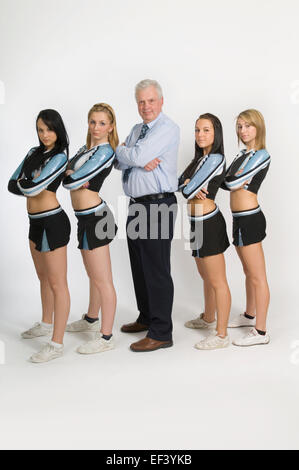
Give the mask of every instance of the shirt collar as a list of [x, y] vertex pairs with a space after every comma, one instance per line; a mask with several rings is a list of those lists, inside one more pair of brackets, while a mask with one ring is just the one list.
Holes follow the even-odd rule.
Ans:
[[150, 129], [154, 126], [157, 121], [162, 117], [163, 113], [161, 111], [160, 113], [156, 119], [148, 123], [147, 124], [147, 125], [149, 128]]

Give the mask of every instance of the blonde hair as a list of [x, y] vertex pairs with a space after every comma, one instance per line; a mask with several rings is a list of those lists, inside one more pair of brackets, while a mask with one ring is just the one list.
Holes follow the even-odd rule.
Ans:
[[[237, 120], [242, 119], [251, 125], [255, 127], [257, 132], [255, 142], [256, 144], [254, 149], [258, 150], [266, 148], [266, 131], [264, 118], [262, 114], [258, 111], [254, 109], [249, 109], [242, 112], [238, 115]], [[237, 123], [236, 124], [236, 130], [238, 137], [238, 144], [241, 140], [244, 143], [240, 137], [238, 132]]]
[[[113, 127], [113, 129], [108, 135], [108, 140], [113, 150], [115, 150], [119, 143], [119, 139], [117, 131], [115, 114], [113, 108], [109, 105], [105, 103], [97, 103], [89, 110], [88, 115], [88, 120], [89, 122], [90, 117], [93, 112], [105, 112], [108, 117], [110, 121], [110, 123]], [[87, 147], [90, 148], [91, 140], [91, 136], [89, 130], [88, 130], [86, 142]]]

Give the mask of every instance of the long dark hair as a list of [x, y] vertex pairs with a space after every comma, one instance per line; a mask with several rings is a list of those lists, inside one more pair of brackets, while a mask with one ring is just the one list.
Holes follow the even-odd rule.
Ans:
[[[214, 140], [210, 154], [219, 154], [224, 155], [223, 131], [221, 122], [216, 116], [210, 113], [206, 113], [201, 115], [197, 118], [196, 123], [200, 119], [205, 119], [209, 120], [212, 124], [214, 129]], [[195, 140], [195, 154], [193, 159], [187, 167], [183, 173], [181, 180], [186, 179], [192, 177], [200, 161], [203, 157], [203, 149], [199, 147]]]
[[23, 172], [27, 178], [31, 178], [33, 172], [37, 169], [48, 159], [59, 153], [66, 152], [68, 158], [69, 154], [69, 139], [62, 119], [60, 115], [56, 110], [51, 109], [41, 110], [36, 119], [36, 129], [38, 132], [38, 120], [41, 119], [48, 128], [52, 131], [54, 131], [57, 137], [54, 148], [50, 151], [44, 154], [46, 148], [39, 138], [39, 145], [30, 156], [24, 163]]

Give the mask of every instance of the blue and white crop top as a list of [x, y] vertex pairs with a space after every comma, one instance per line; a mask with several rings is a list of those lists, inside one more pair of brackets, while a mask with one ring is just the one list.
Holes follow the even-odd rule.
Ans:
[[[39, 194], [45, 189], [52, 192], [56, 193], [62, 179], [67, 166], [67, 158], [66, 154], [62, 152], [52, 156], [44, 161], [41, 166], [40, 166], [34, 170], [29, 178], [25, 176], [24, 168], [33, 154], [39, 147], [33, 147], [28, 153], [16, 170], [9, 181], [8, 186], [8, 190], [14, 194], [29, 197], [33, 197]], [[44, 158], [47, 151], [42, 154]]]
[[[243, 185], [243, 189], [247, 190], [255, 194], [257, 194], [263, 180], [268, 172], [271, 158], [266, 149], [262, 149], [257, 151], [253, 150], [247, 151], [246, 149], [241, 151], [233, 161], [226, 173], [224, 183], [222, 186], [223, 189], [232, 190], [230, 191], [240, 189]], [[243, 184], [247, 181], [246, 185]]]
[[89, 150], [85, 144], [69, 162], [68, 169], [75, 171], [72, 174], [64, 178], [63, 185], [66, 189], [75, 190], [79, 188], [88, 181], [89, 185], [88, 189], [95, 192], [99, 192], [102, 185], [106, 177], [108, 176], [112, 169], [112, 165], [115, 155], [112, 148], [109, 143], [104, 143], [90, 149]]
[[[225, 173], [225, 157], [220, 154], [209, 154], [199, 158], [196, 156], [182, 174], [179, 179], [179, 190], [181, 190], [184, 197], [189, 200], [194, 198], [195, 196], [201, 189], [206, 188], [208, 192], [206, 197], [209, 199], [214, 200], [217, 192], [224, 179]], [[184, 181], [190, 178], [190, 182], [184, 187]]]

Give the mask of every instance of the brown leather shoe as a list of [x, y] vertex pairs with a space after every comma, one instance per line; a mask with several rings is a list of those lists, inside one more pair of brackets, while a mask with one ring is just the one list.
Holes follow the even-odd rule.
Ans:
[[146, 331], [150, 328], [148, 326], [141, 324], [137, 322], [133, 322], [133, 323], [126, 324], [121, 327], [121, 331], [127, 333], [134, 333], [139, 332]]
[[167, 348], [173, 346], [173, 342], [171, 341], [160, 341], [147, 337], [145, 337], [139, 341], [132, 344], [131, 343], [130, 349], [135, 352], [147, 352], [156, 350], [162, 348]]

